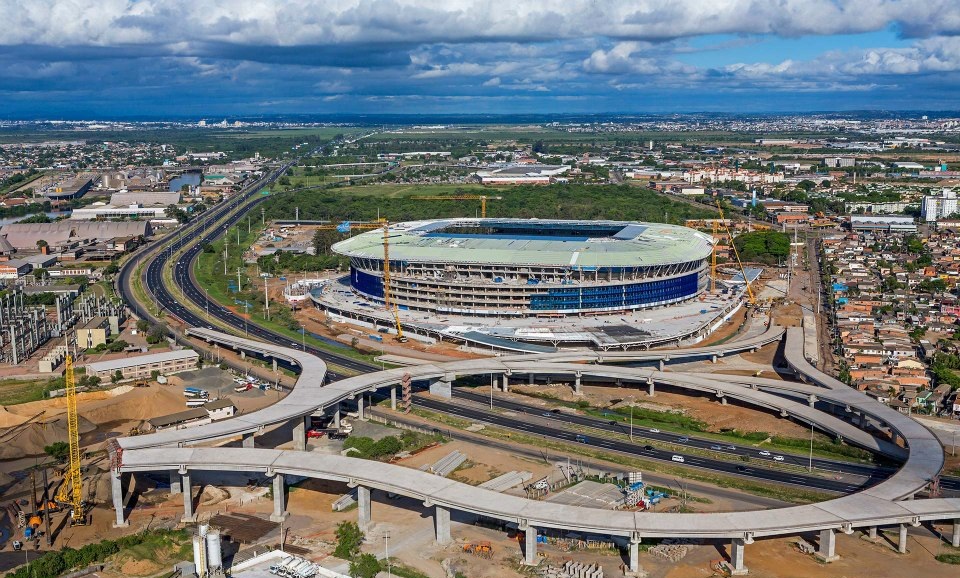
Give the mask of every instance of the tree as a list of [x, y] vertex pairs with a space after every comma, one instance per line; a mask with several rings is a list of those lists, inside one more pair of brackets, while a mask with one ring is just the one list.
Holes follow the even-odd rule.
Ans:
[[111, 377], [111, 381], [114, 385], [123, 379], [123, 375], [121, 371], [120, 370], [116, 370], [114, 374]]
[[119, 266], [115, 263], [111, 262], [108, 266], [103, 269], [103, 273], [106, 275], [113, 275], [119, 272]]
[[358, 556], [350, 562], [349, 571], [349, 575], [354, 578], [375, 578], [382, 568], [380, 561], [372, 554], [365, 553]]
[[139, 333], [146, 333], [150, 328], [150, 324], [146, 319], [141, 319], [136, 322], [136, 327]]
[[36, 242], [36, 245], [39, 251], [43, 252], [44, 248], [50, 247], [49, 246], [48, 242], [42, 239], [41, 239]]
[[58, 441], [44, 447], [44, 452], [50, 456], [55, 460], [59, 462], [64, 462], [67, 458], [69, 454], [69, 446], [68, 442]]
[[360, 529], [357, 523], [344, 521], [338, 524], [336, 530], [337, 545], [334, 551], [334, 556], [347, 560], [352, 560], [359, 553], [360, 547], [364, 539], [364, 534]]

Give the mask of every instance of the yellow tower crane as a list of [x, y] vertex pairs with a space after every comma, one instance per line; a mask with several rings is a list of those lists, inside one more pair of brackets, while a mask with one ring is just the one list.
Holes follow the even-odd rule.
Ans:
[[77, 395], [72, 356], [67, 355], [65, 362], [65, 385], [67, 405], [69, 460], [67, 471], [62, 484], [57, 494], [56, 501], [72, 507], [71, 516], [73, 524], [85, 524], [85, 515], [83, 502], [77, 404]]
[[462, 195], [436, 196], [413, 196], [412, 199], [419, 200], [435, 200], [439, 201], [456, 200], [481, 200], [481, 218], [486, 218], [487, 211], [486, 208], [488, 200], [502, 200], [502, 196], [474, 195]]
[[724, 214], [719, 200], [717, 200], [716, 205], [720, 214], [721, 221], [724, 225], [730, 243], [735, 255], [737, 262], [745, 283], [749, 302], [751, 306], [755, 305], [756, 303], [755, 297], [752, 291], [751, 284], [746, 274], [732, 235], [729, 228], [726, 224]]
[[385, 221], [382, 226], [383, 228], [383, 249], [384, 253], [383, 270], [383, 281], [384, 301], [386, 309], [393, 315], [397, 332], [396, 339], [399, 342], [404, 343], [408, 340], [403, 334], [401, 323], [399, 317], [398, 309], [396, 304], [391, 302], [391, 278], [389, 252], [389, 224]]

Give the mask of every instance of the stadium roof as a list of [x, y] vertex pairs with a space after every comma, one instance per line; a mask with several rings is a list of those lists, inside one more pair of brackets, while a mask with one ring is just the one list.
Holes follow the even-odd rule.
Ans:
[[[445, 262], [564, 267], [587, 270], [604, 267], [631, 267], [670, 264], [707, 258], [712, 250], [712, 238], [708, 235], [686, 227], [656, 223], [525, 219], [443, 219], [392, 224], [389, 230], [389, 248], [391, 261], [423, 262]], [[348, 256], [375, 259], [383, 257], [383, 231], [378, 229], [360, 234], [333, 245], [334, 251]]]

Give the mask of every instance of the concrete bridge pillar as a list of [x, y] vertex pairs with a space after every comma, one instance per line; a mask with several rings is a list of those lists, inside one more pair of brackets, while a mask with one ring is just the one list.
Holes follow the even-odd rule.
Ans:
[[306, 423], [307, 417], [300, 417], [295, 419], [293, 430], [293, 446], [294, 450], [302, 451], [306, 451]]
[[358, 524], [361, 529], [365, 529], [371, 523], [371, 491], [369, 488], [362, 486], [357, 486], [358, 518]]
[[184, 514], [181, 521], [186, 523], [196, 521], [196, 516], [193, 505], [193, 489], [191, 481], [191, 475], [189, 471], [183, 470], [181, 472], [184, 507]]
[[711, 362], [715, 364], [718, 360], [718, 358], [716, 354], [715, 354], [711, 356]]
[[364, 406], [365, 404], [365, 394], [361, 393], [357, 398], [358, 414], [358, 419], [362, 421], [366, 419], [365, 416]]
[[340, 404], [338, 401], [334, 407], [333, 416], [333, 427], [339, 429], [341, 425], [341, 411]]
[[812, 394], [807, 398], [808, 406], [811, 408], [813, 408], [818, 400], [817, 396]]
[[241, 350], [240, 353], [241, 360], [245, 360], [246, 356], [246, 354], [244, 350]]
[[839, 559], [835, 552], [836, 540], [835, 531], [832, 529], [825, 529], [820, 532], [818, 548], [816, 554], [817, 559], [823, 562], [828, 563]]
[[665, 367], [665, 363], [663, 359], [662, 358], [659, 362], [659, 371], [664, 371]]
[[629, 571], [632, 573], [640, 573], [639, 552], [639, 546], [642, 540], [638, 537], [631, 537], [629, 544]]
[[434, 395], [448, 399], [452, 399], [452, 384], [456, 376], [452, 374], [445, 374], [443, 377], [438, 379], [430, 384], [429, 391], [431, 395]]
[[181, 493], [182, 491], [181, 481], [179, 472], [176, 470], [170, 470], [169, 474], [170, 492], [171, 496]]
[[655, 395], [655, 386], [654, 381], [650, 378], [648, 378], [647, 383], [648, 389], [648, 393], [649, 397], [654, 397]]
[[252, 433], [242, 434], [242, 447], [247, 448], [255, 448], [254, 434]]
[[125, 520], [124, 513], [123, 495], [122, 474], [114, 470], [111, 474], [111, 485], [113, 506], [114, 506], [116, 517], [113, 527], [127, 527], [130, 523]]
[[878, 530], [877, 526], [871, 526], [868, 530], [868, 539], [872, 541], [876, 541], [878, 536]]
[[531, 385], [535, 385], [535, 374], [531, 373], [528, 376], [528, 384]]
[[745, 540], [742, 538], [733, 538], [731, 545], [730, 557], [731, 573], [733, 575], [745, 575], [748, 573], [748, 569], [745, 565]]
[[528, 524], [522, 529], [525, 531], [524, 542], [524, 565], [530, 566], [534, 566], [538, 564], [537, 551], [537, 545], [536, 541], [537, 537], [537, 532], [536, 528]]
[[444, 545], [451, 542], [450, 523], [450, 511], [446, 508], [439, 506], [434, 506], [434, 516], [436, 535], [436, 542], [440, 545]]
[[582, 395], [582, 382], [581, 384], [582, 372], [575, 372], [574, 390], [575, 395]]
[[390, 392], [391, 410], [396, 411], [397, 394], [397, 390], [398, 386], [390, 386]]
[[907, 551], [908, 529], [907, 524], [899, 524], [898, 547], [898, 552], [904, 555]]
[[288, 514], [286, 510], [286, 487], [283, 473], [275, 473], [273, 477], [273, 486], [272, 490], [274, 503], [273, 512], [269, 519], [273, 522], [282, 522], [287, 518]]
[[272, 358], [272, 368], [274, 373], [277, 373], [278, 371], [278, 363], [276, 358]]
[[960, 519], [953, 520], [951, 541], [951, 545], [955, 548], [960, 548]]
[[503, 373], [501, 376], [501, 388], [504, 393], [508, 393], [510, 385], [509, 384], [509, 377], [507, 373]]

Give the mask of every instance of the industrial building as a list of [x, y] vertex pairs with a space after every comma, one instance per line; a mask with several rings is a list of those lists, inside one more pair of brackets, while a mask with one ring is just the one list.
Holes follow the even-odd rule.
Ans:
[[125, 379], [148, 378], [154, 370], [163, 375], [167, 375], [196, 368], [199, 356], [194, 350], [184, 350], [163, 352], [154, 354], [129, 357], [105, 361], [88, 363], [86, 367], [87, 375], [99, 377], [103, 379], [110, 379], [118, 370]]
[[[389, 227], [390, 283], [391, 301], [401, 309], [484, 316], [514, 316], [612, 313], [667, 305], [692, 299], [705, 290], [709, 276], [708, 265], [714, 242], [709, 235], [681, 226], [638, 222], [501, 219], [444, 219], [393, 224]], [[376, 229], [333, 245], [333, 251], [351, 258], [351, 285], [354, 292], [371, 301], [384, 302], [384, 232]]]
[[865, 231], [899, 232], [912, 233], [917, 231], [917, 227], [912, 217], [888, 216], [866, 215], [862, 216], [854, 215], [850, 217], [851, 230], [856, 232]]
[[110, 242], [116, 239], [145, 238], [153, 232], [151, 226], [144, 221], [108, 222], [82, 222], [68, 220], [51, 223], [16, 223], [0, 226], [0, 237], [5, 238], [6, 242], [17, 251], [38, 251], [38, 241], [45, 241], [52, 253], [93, 244]]

